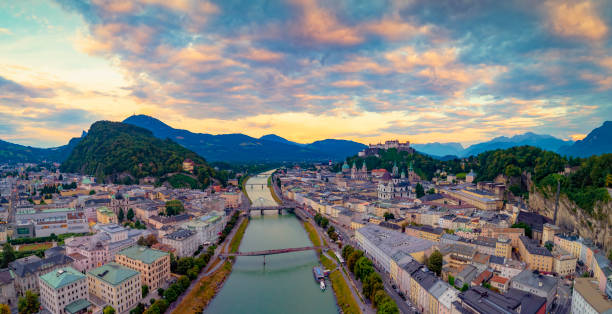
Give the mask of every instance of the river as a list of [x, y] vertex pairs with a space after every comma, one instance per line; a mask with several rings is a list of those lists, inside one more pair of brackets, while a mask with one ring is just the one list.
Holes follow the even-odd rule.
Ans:
[[[313, 251], [306, 251], [267, 256], [265, 267], [263, 263], [263, 257], [238, 257], [233, 267], [233, 271], [222, 289], [205, 310], [204, 313], [263, 313], [269, 314], [278, 313], [337, 313], [338, 310], [331, 286], [323, 293], [313, 278], [312, 267], [319, 264], [317, 254]], [[306, 232], [297, 218], [291, 214], [276, 215], [253, 216], [246, 231], [239, 250], [243, 252], [308, 246], [312, 245]]]

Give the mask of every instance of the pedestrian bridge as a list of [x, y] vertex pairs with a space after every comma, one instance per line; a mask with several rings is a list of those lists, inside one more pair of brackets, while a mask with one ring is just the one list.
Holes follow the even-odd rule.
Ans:
[[261, 256], [281, 254], [295, 252], [324, 249], [320, 246], [311, 246], [309, 247], [288, 248], [282, 249], [267, 250], [259, 251], [245, 252], [223, 253], [219, 255], [225, 257], [232, 256]]

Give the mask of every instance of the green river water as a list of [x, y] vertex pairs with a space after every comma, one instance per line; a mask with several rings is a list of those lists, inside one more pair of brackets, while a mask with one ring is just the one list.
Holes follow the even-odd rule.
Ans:
[[[315, 251], [306, 251], [266, 256], [266, 266], [263, 265], [263, 257], [238, 257], [233, 267], [233, 271], [221, 290], [204, 312], [210, 313], [339, 313], [332, 290], [328, 283], [327, 291], [322, 292], [313, 277], [312, 267], [319, 264]], [[305, 230], [295, 215], [274, 215], [254, 216], [251, 221], [246, 231], [239, 250], [243, 252], [308, 246], [312, 245]]]

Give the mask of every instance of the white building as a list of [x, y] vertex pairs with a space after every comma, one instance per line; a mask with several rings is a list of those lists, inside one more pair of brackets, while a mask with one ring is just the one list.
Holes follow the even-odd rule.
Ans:
[[74, 208], [54, 208], [41, 210], [31, 209], [18, 211], [15, 219], [20, 224], [32, 223], [34, 226], [34, 233], [36, 237], [45, 237], [54, 234], [58, 235], [68, 233], [85, 233], [89, 232], [89, 228], [85, 214], [83, 210], [78, 210]]
[[612, 301], [602, 296], [602, 295], [598, 287], [598, 282], [592, 278], [576, 278], [575, 280], [573, 292], [572, 296], [571, 313], [589, 314], [608, 313], [612, 313]]
[[210, 243], [211, 244], [216, 242], [218, 238], [219, 234], [223, 229], [226, 222], [226, 216], [221, 212], [212, 211], [208, 215], [200, 217], [196, 219], [191, 220], [185, 223], [180, 226], [184, 229], [191, 230], [197, 234], [198, 241], [198, 245]]
[[92, 304], [88, 300], [89, 295], [88, 290], [88, 286], [86, 276], [72, 267], [65, 267], [49, 272], [39, 277], [40, 295], [40, 299], [41, 305], [52, 313], [56, 314], [73, 313], [85, 310]]
[[174, 248], [177, 256], [180, 257], [184, 257], [193, 256], [199, 245], [198, 237], [195, 232], [185, 229], [180, 229], [176, 231], [166, 235], [162, 239], [162, 243], [170, 246]]

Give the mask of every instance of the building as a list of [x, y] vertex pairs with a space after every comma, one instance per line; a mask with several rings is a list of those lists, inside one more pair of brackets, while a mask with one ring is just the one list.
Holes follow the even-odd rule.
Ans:
[[184, 171], [188, 172], [193, 173], [195, 165], [195, 163], [190, 159], [185, 159], [183, 162], [182, 166], [183, 170]]
[[512, 277], [510, 286], [511, 288], [531, 293], [546, 299], [547, 312], [549, 311], [552, 305], [557, 292], [557, 280], [556, 278], [540, 274], [535, 271], [529, 270], [525, 270], [513, 278]]
[[500, 210], [503, 206], [503, 200], [496, 195], [492, 193], [482, 190], [475, 189], [472, 187], [450, 187], [446, 188], [441, 188], [440, 190], [443, 194], [447, 194], [454, 198], [460, 200], [459, 205], [462, 205], [462, 203], [468, 204], [474, 206], [479, 209], [484, 210]]
[[72, 265], [73, 259], [63, 254], [59, 254], [50, 257], [42, 259], [34, 255], [15, 260], [9, 264], [9, 269], [13, 272], [15, 288], [18, 296], [23, 296], [28, 289], [34, 292], [39, 292], [39, 282], [38, 277], [41, 275], [57, 269]]
[[522, 222], [526, 224], [531, 227], [532, 231], [532, 238], [536, 241], [540, 242], [543, 236], [543, 226], [547, 223], [551, 223], [551, 219], [545, 216], [530, 212], [520, 210], [518, 214], [516, 219], [516, 223]]
[[589, 314], [604, 313], [612, 313], [612, 301], [602, 296], [601, 292], [599, 290], [597, 281], [593, 280], [593, 278], [576, 278], [574, 282], [574, 287], [572, 296], [571, 313]]
[[110, 305], [119, 313], [124, 313], [135, 307], [140, 300], [142, 295], [141, 286], [140, 273], [132, 269], [120, 265], [116, 263], [109, 263], [94, 269], [87, 271], [89, 294], [102, 300]]
[[458, 313], [489, 314], [493, 313], [504, 314], [514, 314], [518, 313], [525, 314], [546, 314], [546, 299], [536, 296], [530, 293], [526, 293], [512, 289], [503, 295], [479, 286], [477, 286], [458, 294], [458, 301], [453, 304], [455, 311], [452, 313]]
[[71, 267], [65, 267], [54, 270], [39, 277], [40, 294], [40, 299], [41, 305], [52, 313], [63, 314], [81, 313], [85, 311], [92, 305], [88, 300], [89, 296], [88, 287], [86, 276], [77, 270]]
[[112, 224], [110, 223], [116, 224], [118, 223], [118, 219], [116, 214], [111, 210], [107, 207], [101, 207], [96, 210], [96, 218], [98, 223], [105, 224]]
[[14, 275], [11, 270], [7, 269], [2, 269], [0, 272], [0, 304], [6, 304], [13, 308], [17, 306], [17, 295], [15, 287], [15, 280]]
[[427, 225], [421, 226], [407, 226], [405, 229], [405, 233], [410, 236], [416, 237], [434, 242], [440, 242], [440, 237], [444, 234], [444, 230], [441, 228], [434, 228]]
[[543, 226], [543, 230], [541, 244], [543, 245], [547, 243], [548, 242], [554, 243], [554, 237], [556, 233], [557, 233], [559, 229], [558, 227], [554, 225], [549, 223], [545, 223]]
[[553, 272], [553, 258], [551, 252], [547, 249], [543, 247], [538, 246], [537, 242], [521, 235], [519, 245], [519, 254], [521, 255], [521, 259], [526, 263], [528, 268], [545, 272]]
[[553, 271], [561, 276], [566, 276], [574, 274], [576, 270], [577, 258], [571, 254], [559, 247], [554, 247], [552, 252], [553, 258]]
[[140, 237], [145, 237], [151, 233], [147, 230], [130, 229], [114, 224], [103, 225], [98, 224], [93, 227], [97, 232], [95, 235], [69, 238], [65, 240], [66, 254], [74, 260], [73, 267], [80, 271], [85, 272], [93, 268], [101, 266], [106, 263], [113, 261], [116, 253], [135, 244]]
[[118, 252], [115, 256], [115, 261], [119, 264], [137, 271], [140, 272], [141, 284], [148, 286], [151, 290], [159, 288], [163, 286], [165, 282], [169, 280], [170, 276], [170, 254], [162, 251], [140, 246], [133, 246]]
[[193, 231], [197, 234], [199, 244], [211, 244], [216, 242], [220, 233], [221, 233], [224, 227], [226, 220], [226, 216], [221, 212], [212, 211], [208, 214], [189, 221], [181, 225], [181, 228]]
[[83, 210], [78, 210], [74, 208], [54, 208], [38, 210], [34, 209], [29, 209], [18, 211], [15, 218], [19, 225], [23, 225], [32, 224], [34, 227], [34, 236], [39, 237], [45, 237], [54, 234], [58, 235], [68, 233], [85, 233], [89, 232], [89, 228], [87, 220]]
[[[401, 252], [405, 257], [405, 261], [410, 261], [412, 258], [423, 263], [425, 255], [431, 255], [434, 242], [414, 237], [395, 231], [394, 231], [375, 225], [370, 224], [355, 231], [355, 237], [357, 242], [367, 255], [371, 256], [374, 263], [382, 267], [388, 273], [390, 273], [391, 261], [393, 256]], [[396, 264], [402, 264], [403, 260], [398, 260]]]
[[481, 235], [488, 237], [494, 238], [498, 238], [502, 236], [511, 240], [512, 248], [518, 249], [519, 243], [519, 237], [525, 235], [525, 229], [521, 228], [482, 228]]
[[240, 192], [224, 192], [220, 194], [220, 196], [225, 202], [225, 208], [229, 208], [234, 209], [239, 208], [242, 204], [242, 193]]
[[507, 258], [511, 258], [512, 248], [511, 243], [511, 239], [501, 237], [497, 239], [495, 246], [495, 256]]
[[198, 241], [198, 237], [195, 232], [185, 229], [180, 229], [176, 231], [169, 234], [167, 234], [163, 237], [161, 242], [174, 248], [176, 251], [178, 257], [183, 257], [192, 256], [195, 252], [200, 244]]
[[490, 279], [489, 283], [491, 284], [491, 287], [498, 289], [501, 293], [505, 293], [508, 290], [509, 286], [510, 279], [503, 277], [495, 275]]

